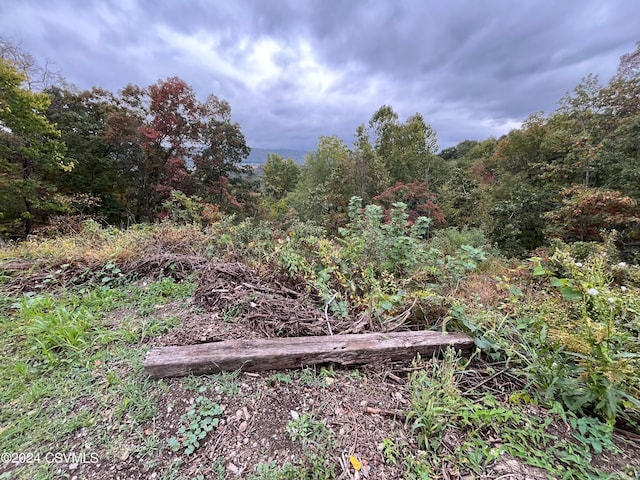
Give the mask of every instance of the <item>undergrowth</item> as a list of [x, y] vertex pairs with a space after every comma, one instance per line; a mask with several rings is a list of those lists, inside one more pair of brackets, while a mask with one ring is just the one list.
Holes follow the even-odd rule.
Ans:
[[[8, 266], [0, 273], [0, 308], [5, 313], [0, 324], [0, 403], [12, 406], [0, 412], [0, 443], [7, 451], [62, 449], [78, 431], [91, 430], [96, 443], [117, 456], [120, 442], [110, 445], [112, 418], [118, 419], [117, 434], [123, 439], [158, 414], [157, 396], [166, 386], [141, 377], [146, 341], [177, 326], [179, 318], [156, 315], [158, 305], [190, 298], [196, 286], [192, 281], [137, 279], [124, 268], [160, 251], [213, 260], [243, 260], [262, 273], [290, 276], [291, 281], [301, 283], [323, 311], [380, 329], [460, 329], [473, 336], [479, 357], [518, 379], [519, 389], [501, 395], [488, 391], [470, 393], [464, 381], [471, 364], [448, 351], [442, 360], [418, 360], [409, 378], [407, 422], [416, 445], [384, 438], [380, 452], [386, 462], [403, 467], [408, 479], [436, 478], [445, 466], [452, 474], [480, 476], [509, 458], [561, 478], [614, 478], [598, 468], [595, 457], [615, 453], [612, 432], [620, 427], [640, 434], [640, 267], [618, 262], [612, 243], [569, 246], [557, 243], [549, 252], [522, 263], [497, 258], [478, 231], [455, 232], [450, 229], [426, 233], [431, 226], [426, 218], [410, 223], [403, 203], [394, 204], [388, 223], [379, 207], [365, 206], [355, 197], [349, 207], [350, 222], [332, 239], [319, 226], [294, 221], [284, 227], [254, 220], [237, 221], [227, 216], [204, 229], [189, 225], [160, 224], [121, 231], [86, 221], [81, 233], [59, 238], [32, 239], [0, 250], [0, 262], [28, 261], [53, 268], [35, 287], [17, 295], [9, 287], [20, 280]], [[286, 430], [291, 440], [302, 445], [306, 453], [297, 463], [256, 465], [249, 479], [336, 478], [330, 452], [335, 443], [331, 431], [316, 417], [305, 415], [291, 421]], [[162, 447], [193, 455], [217, 424], [219, 405], [197, 395], [181, 421], [183, 430], [170, 443], [142, 434], [138, 451], [148, 461]], [[296, 381], [307, 387], [327, 387], [326, 370], [317, 378], [309, 369], [298, 375], [273, 374], [266, 383], [275, 386]], [[238, 394], [237, 371], [215, 388], [228, 395]], [[52, 478], [51, 466], [41, 465], [25, 470], [25, 478]], [[238, 319], [232, 307], [221, 314], [229, 325]], [[629, 466], [629, 475], [640, 476], [636, 466]]]
[[[409, 455], [405, 461], [409, 472], [408, 478], [428, 478], [444, 468], [459, 475], [478, 474], [508, 458], [516, 458], [525, 465], [544, 470], [552, 475], [567, 479], [606, 478], [611, 476], [592, 465], [593, 454], [617, 451], [611, 437], [613, 427], [588, 416], [578, 416], [556, 402], [544, 408], [526, 400], [529, 396], [513, 393], [506, 402], [487, 392], [482, 397], [470, 396], [465, 391], [463, 378], [469, 361], [460, 359], [453, 350], [449, 349], [442, 360], [419, 361], [414, 365], [422, 367], [410, 376], [411, 401], [408, 422], [416, 437], [421, 451], [420, 457]], [[397, 446], [388, 444], [386, 456], [397, 462], [399, 455]]]

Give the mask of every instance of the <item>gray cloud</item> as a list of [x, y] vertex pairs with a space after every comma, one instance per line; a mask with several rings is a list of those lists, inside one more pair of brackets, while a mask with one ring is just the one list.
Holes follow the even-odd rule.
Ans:
[[0, 6], [0, 31], [41, 59], [51, 59], [66, 78], [82, 89], [96, 85], [115, 91], [129, 83], [146, 85], [175, 74], [191, 84], [202, 98], [211, 92], [230, 102], [235, 120], [239, 122], [251, 146], [274, 148], [312, 148], [320, 135], [338, 134], [350, 144], [357, 125], [366, 122], [381, 104], [391, 104], [402, 118], [419, 111], [437, 131], [442, 148], [466, 140], [502, 135], [533, 112], [553, 110], [562, 96], [589, 73], [596, 73], [605, 82], [615, 71], [620, 55], [633, 50], [639, 34], [640, 3], [635, 0], [524, 0], [519, 2], [459, 0], [438, 3], [410, 0], [404, 2], [316, 0], [274, 0], [159, 2], [148, 0], [105, 0], [97, 3], [80, 0], [22, 1]]

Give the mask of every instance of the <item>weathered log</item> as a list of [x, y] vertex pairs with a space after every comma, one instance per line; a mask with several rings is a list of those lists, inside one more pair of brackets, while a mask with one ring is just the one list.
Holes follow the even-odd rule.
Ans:
[[467, 350], [473, 347], [473, 340], [464, 334], [456, 333], [442, 333], [431, 331], [399, 332], [265, 339], [241, 339], [184, 346], [174, 346], [155, 348], [148, 353], [144, 363], [145, 372], [152, 377], [158, 378], [215, 373], [238, 370], [249, 371], [258, 371], [297, 368], [315, 364], [332, 363], [343, 365], [370, 364], [391, 360], [410, 360], [418, 354], [428, 356], [449, 346], [462, 350]]

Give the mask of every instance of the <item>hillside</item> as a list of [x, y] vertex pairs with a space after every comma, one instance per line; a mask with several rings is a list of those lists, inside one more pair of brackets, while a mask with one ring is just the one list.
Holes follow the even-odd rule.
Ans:
[[[578, 258], [567, 246], [559, 246], [542, 257], [522, 262], [505, 261], [468, 235], [443, 231], [428, 242], [418, 241], [410, 229], [397, 223], [394, 231], [359, 219], [338, 241], [324, 237], [313, 225], [297, 224], [283, 231], [267, 223], [223, 220], [204, 229], [166, 223], [123, 231], [102, 228], [91, 221], [61, 228], [78, 228], [54, 237], [30, 240], [0, 249], [1, 367], [1, 401], [8, 406], [0, 418], [0, 440], [5, 450], [0, 478], [189, 479], [345, 479], [600, 478], [631, 479], [640, 477], [640, 445], [637, 350], [640, 268], [621, 264], [602, 248]], [[151, 379], [143, 372], [143, 360], [151, 347], [195, 344], [225, 340], [408, 330], [463, 331], [475, 338], [476, 351], [466, 355], [450, 350], [429, 358], [346, 367], [329, 364], [255, 373], [239, 370], [195, 377]]]
[[266, 162], [268, 154], [274, 153], [280, 155], [285, 158], [290, 158], [295, 161], [299, 165], [304, 165], [305, 161], [305, 156], [308, 152], [304, 150], [286, 149], [271, 149], [252, 147], [250, 155], [243, 163], [249, 164], [262, 165]]

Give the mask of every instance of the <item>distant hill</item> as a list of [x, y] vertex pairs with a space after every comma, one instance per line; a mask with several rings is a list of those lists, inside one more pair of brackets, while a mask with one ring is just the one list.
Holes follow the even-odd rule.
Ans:
[[300, 165], [304, 165], [305, 160], [304, 155], [309, 152], [304, 150], [284, 149], [269, 149], [252, 147], [250, 155], [244, 162], [246, 164], [262, 165], [266, 162], [268, 154], [273, 153], [279, 154], [285, 158], [290, 158]]

